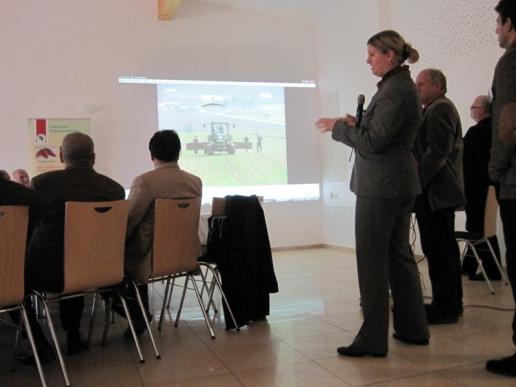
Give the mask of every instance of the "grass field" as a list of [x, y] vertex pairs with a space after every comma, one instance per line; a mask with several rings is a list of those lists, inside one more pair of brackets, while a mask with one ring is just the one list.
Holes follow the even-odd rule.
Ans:
[[[181, 168], [202, 178], [204, 186], [236, 186], [247, 185], [284, 184], [288, 183], [286, 155], [286, 143], [284, 138], [269, 137], [264, 134], [262, 145], [263, 152], [256, 152], [256, 136], [252, 134], [247, 135], [253, 144], [253, 149], [249, 150], [237, 149], [236, 154], [218, 153], [207, 155], [202, 151], [195, 152], [186, 150], [186, 144], [193, 141], [194, 135], [198, 137], [199, 141], [205, 141], [206, 133], [181, 133], [182, 149], [179, 163]], [[243, 135], [233, 137], [233, 141], [243, 141]]]

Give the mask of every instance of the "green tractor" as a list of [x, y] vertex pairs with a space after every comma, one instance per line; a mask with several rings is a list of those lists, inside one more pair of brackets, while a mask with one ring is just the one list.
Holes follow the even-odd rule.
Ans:
[[248, 150], [252, 149], [252, 143], [246, 135], [243, 142], [234, 141], [229, 131], [229, 122], [210, 122], [210, 133], [208, 134], [206, 142], [200, 142], [196, 136], [192, 142], [186, 144], [187, 150], [192, 150], [197, 154], [198, 151], [204, 151], [204, 154], [211, 155], [215, 154], [215, 152], [221, 153], [226, 152], [231, 155], [235, 154], [237, 149], [243, 149]]
[[236, 148], [232, 137], [229, 133], [229, 122], [210, 122], [211, 130], [210, 134], [208, 136], [208, 141], [206, 145], [205, 152], [206, 154], [211, 155], [215, 152], [226, 152], [229, 154], [235, 154]]

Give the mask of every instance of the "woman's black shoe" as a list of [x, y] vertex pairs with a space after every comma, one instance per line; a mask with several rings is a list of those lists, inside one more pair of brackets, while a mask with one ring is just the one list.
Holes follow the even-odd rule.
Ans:
[[419, 345], [427, 345], [429, 344], [429, 340], [427, 339], [411, 339], [399, 336], [395, 331], [393, 334], [393, 336], [394, 338], [400, 341], [408, 344]]
[[491, 360], [487, 361], [485, 367], [487, 371], [497, 374], [505, 376], [509, 376], [516, 377], [516, 354], [512, 355], [512, 356], [504, 358], [497, 360]]
[[385, 357], [387, 353], [377, 353], [371, 352], [355, 347], [352, 345], [348, 346], [342, 346], [337, 348], [337, 351], [340, 355], [354, 357], [362, 357], [366, 356], [375, 357]]

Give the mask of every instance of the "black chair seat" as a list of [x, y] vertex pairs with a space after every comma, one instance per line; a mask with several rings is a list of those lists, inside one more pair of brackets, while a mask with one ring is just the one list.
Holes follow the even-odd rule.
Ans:
[[466, 239], [472, 241], [483, 239], [484, 237], [483, 233], [477, 232], [459, 231], [455, 231], [454, 234], [455, 238]]

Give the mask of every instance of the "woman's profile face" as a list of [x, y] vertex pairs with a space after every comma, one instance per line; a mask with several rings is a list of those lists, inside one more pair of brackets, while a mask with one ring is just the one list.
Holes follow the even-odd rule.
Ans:
[[389, 51], [385, 54], [383, 53], [372, 45], [367, 45], [367, 59], [366, 61], [370, 66], [372, 73], [377, 76], [382, 77], [393, 67], [391, 63], [392, 59]]

